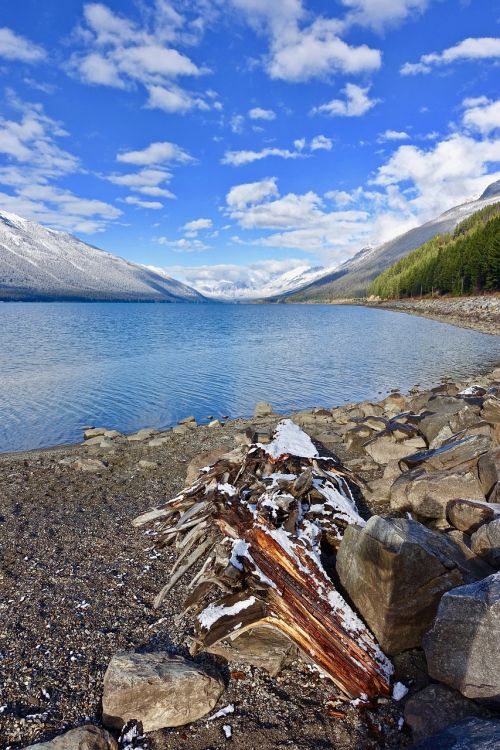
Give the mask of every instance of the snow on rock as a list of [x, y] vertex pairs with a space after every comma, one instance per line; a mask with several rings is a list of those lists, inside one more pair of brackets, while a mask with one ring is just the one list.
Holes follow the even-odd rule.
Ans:
[[240, 601], [233, 605], [228, 607], [221, 605], [210, 605], [203, 610], [198, 616], [198, 619], [202, 627], [207, 630], [211, 628], [221, 617], [234, 615], [256, 603], [256, 599], [254, 596], [250, 596], [247, 600]]
[[393, 687], [392, 697], [395, 701], [399, 701], [406, 696], [408, 692], [408, 688], [404, 684], [400, 682], [396, 682]]
[[235, 709], [234, 704], [230, 704], [225, 707], [221, 709], [209, 717], [208, 717], [207, 721], [212, 721], [226, 716], [233, 713]]
[[263, 444], [257, 443], [256, 446], [263, 449], [271, 458], [277, 459], [285, 455], [290, 455], [308, 458], [316, 458], [319, 454], [310, 437], [297, 425], [291, 419], [284, 419], [277, 425], [272, 442], [268, 444]]

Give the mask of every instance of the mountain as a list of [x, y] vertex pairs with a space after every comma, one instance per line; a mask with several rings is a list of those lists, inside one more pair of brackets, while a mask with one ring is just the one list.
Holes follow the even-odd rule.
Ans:
[[53, 230], [10, 213], [0, 211], [0, 300], [51, 300], [120, 301], [203, 302], [207, 301], [199, 292], [180, 282], [120, 258], [86, 243], [67, 233]]
[[436, 218], [397, 237], [375, 248], [365, 248], [336, 268], [327, 272], [319, 278], [295, 291], [274, 297], [274, 301], [315, 301], [359, 297], [365, 296], [370, 283], [383, 271], [413, 250], [439, 234], [450, 233], [462, 221], [477, 211], [500, 200], [500, 180], [488, 186], [480, 197], [448, 210]]
[[[326, 271], [325, 267], [319, 266], [314, 267], [304, 264], [303, 266], [295, 267], [285, 272], [277, 272], [269, 278], [263, 279], [262, 274], [257, 267], [254, 272], [246, 273], [244, 279], [223, 278], [217, 279], [213, 277], [193, 283], [194, 287], [208, 299], [227, 302], [247, 302], [261, 300], [294, 291], [310, 283], [324, 275]], [[152, 266], [145, 266], [158, 274], [166, 274], [163, 269]]]

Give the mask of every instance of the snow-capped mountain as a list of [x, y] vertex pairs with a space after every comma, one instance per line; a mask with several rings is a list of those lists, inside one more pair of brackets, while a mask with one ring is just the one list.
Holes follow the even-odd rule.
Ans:
[[53, 230], [10, 213], [0, 211], [0, 300], [59, 299], [149, 301], [178, 302], [201, 302], [206, 301], [200, 293], [185, 284], [113, 255], [88, 244], [67, 233]]
[[[325, 274], [329, 270], [321, 265], [313, 267], [307, 264], [296, 266], [285, 272], [281, 271], [271, 272], [267, 269], [263, 270], [257, 265], [244, 268], [244, 273], [238, 273], [238, 267], [234, 266], [220, 267], [214, 267], [213, 272], [188, 276], [189, 284], [206, 297], [213, 300], [229, 302], [241, 302], [258, 301], [296, 290], [311, 283]], [[167, 274], [164, 269], [153, 266], [146, 267], [159, 274]]]
[[296, 296], [299, 301], [361, 297], [365, 295], [370, 282], [383, 271], [413, 250], [437, 235], [451, 232], [458, 224], [469, 216], [487, 206], [500, 201], [500, 180], [489, 185], [480, 197], [450, 209], [439, 216], [377, 247], [364, 248], [336, 268], [327, 270], [320, 277], [292, 292], [276, 295], [275, 300], [283, 296], [292, 301]]

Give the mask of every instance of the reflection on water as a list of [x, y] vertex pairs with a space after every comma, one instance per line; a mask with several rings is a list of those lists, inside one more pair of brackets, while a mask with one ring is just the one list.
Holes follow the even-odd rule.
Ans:
[[352, 306], [302, 305], [189, 305], [106, 303], [0, 303], [0, 450], [19, 450], [81, 440], [81, 427], [92, 424], [130, 431], [146, 426], [167, 427], [189, 413], [201, 420], [210, 415], [249, 416], [258, 400], [270, 400], [278, 412], [315, 405], [329, 406], [379, 396], [396, 386], [406, 390], [415, 383], [434, 384], [442, 375], [465, 376], [500, 361], [500, 338], [482, 334], [399, 313]]

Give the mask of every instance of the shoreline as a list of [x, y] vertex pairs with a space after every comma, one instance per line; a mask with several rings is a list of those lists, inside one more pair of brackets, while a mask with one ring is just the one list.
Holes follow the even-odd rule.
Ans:
[[[168, 548], [159, 553], [147, 533], [132, 528], [132, 518], [176, 495], [185, 484], [186, 471], [194, 458], [202, 467], [241, 443], [248, 426], [263, 433], [273, 429], [285, 415], [270, 414], [258, 417], [231, 420], [222, 425], [185, 425], [176, 430], [143, 432], [142, 439], [131, 440], [124, 436], [91, 438], [83, 443], [0, 454], [0, 533], [4, 538], [4, 562], [0, 577], [3, 605], [0, 648], [5, 679], [0, 688], [0, 738], [0, 750], [19, 750], [30, 743], [51, 739], [88, 718], [99, 726], [103, 674], [112, 655], [124, 649], [166, 649], [187, 656], [186, 628], [178, 621], [180, 591], [169, 596], [159, 612], [151, 606], [155, 595], [162, 587], [176, 555]], [[298, 746], [316, 746], [326, 742], [340, 750], [354, 750], [367, 740], [366, 713], [349, 707], [341, 721], [325, 719], [324, 707], [333, 687], [301, 662], [293, 662], [277, 677], [270, 677], [265, 671], [238, 662], [230, 666], [240, 677], [229, 680], [222, 705], [235, 704], [233, 747], [237, 750], [253, 746], [268, 750], [292, 741]], [[434, 392], [455, 392], [472, 382], [488, 384], [490, 376], [486, 373], [454, 383], [449, 381], [404, 395], [393, 392], [380, 401], [346, 404], [332, 409], [306, 409], [291, 415], [293, 420], [354, 472], [364, 493], [363, 515], [388, 515], [387, 481], [372, 461], [366, 461], [346, 438], [366, 403], [400, 408]], [[151, 750], [169, 750], [183, 746], [190, 750], [224, 746], [217, 723], [201, 720], [189, 726], [150, 734]], [[387, 729], [387, 748], [407, 748], [411, 743], [409, 733], [398, 729], [399, 704], [390, 702], [379, 710]], [[398, 679], [409, 681], [416, 654], [394, 658]], [[214, 664], [214, 656], [200, 654], [200, 664]], [[494, 374], [500, 383], [500, 368]]]

